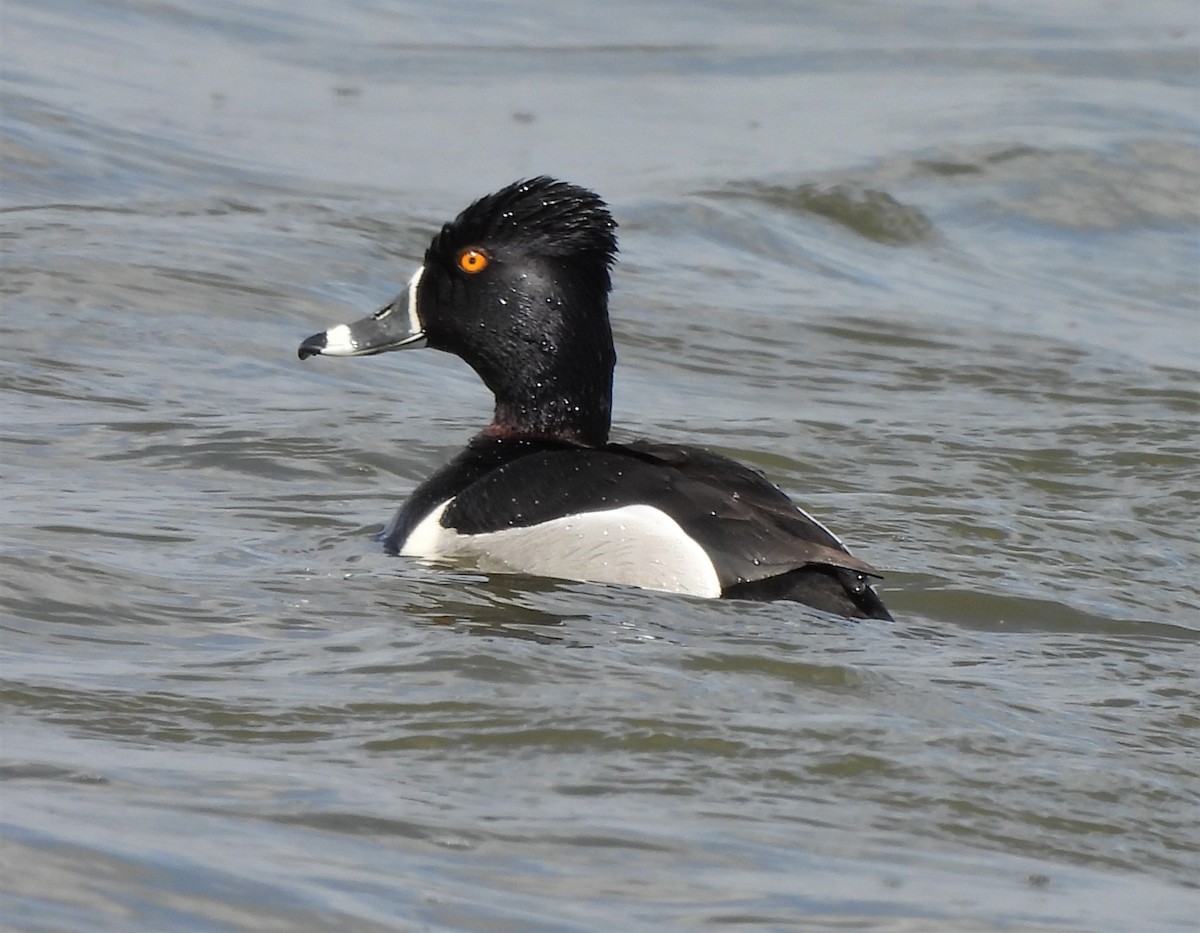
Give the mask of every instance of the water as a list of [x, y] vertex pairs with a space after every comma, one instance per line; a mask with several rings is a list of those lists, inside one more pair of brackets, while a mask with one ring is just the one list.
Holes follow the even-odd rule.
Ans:
[[[615, 3], [595, 10], [550, 4], [6, 2], [0, 12], [3, 71], [0, 446], [4, 733], [0, 751], [0, 923], [15, 930], [330, 929], [1193, 930], [1200, 914], [1200, 648], [1197, 325], [1200, 320], [1200, 24], [1190, 3], [1086, 4]], [[478, 194], [541, 171], [593, 186], [611, 201], [623, 238], [613, 306], [618, 347], [616, 434], [701, 443], [759, 466], [888, 575], [882, 589], [897, 623], [846, 623], [794, 605], [721, 602], [419, 565], [382, 555], [371, 537], [408, 492], [488, 418], [488, 397], [463, 364], [430, 351], [351, 361], [294, 359], [302, 336], [374, 309], [406, 279], [432, 231]]]

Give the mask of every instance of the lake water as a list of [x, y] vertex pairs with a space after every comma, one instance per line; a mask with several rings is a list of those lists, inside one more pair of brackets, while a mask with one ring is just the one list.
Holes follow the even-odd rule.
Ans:
[[[1200, 22], [1193, 2], [617, 2], [599, 4], [6, 0], [0, 10], [3, 127], [0, 133], [0, 524], [0, 926], [16, 930], [532, 930], [1189, 931], [1200, 918]], [[623, 245], [612, 304], [618, 351], [615, 436], [698, 442], [756, 465], [888, 575], [880, 589], [898, 621], [851, 623], [796, 605], [724, 602], [422, 565], [382, 554], [373, 536], [411, 489], [489, 419], [489, 397], [463, 363], [433, 352], [299, 363], [300, 338], [378, 308], [408, 277], [434, 230], [478, 195], [541, 172], [591, 186], [612, 202]]]

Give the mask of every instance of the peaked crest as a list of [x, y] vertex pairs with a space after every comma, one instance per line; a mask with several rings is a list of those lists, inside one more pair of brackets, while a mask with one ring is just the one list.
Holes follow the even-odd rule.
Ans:
[[443, 228], [430, 244], [427, 259], [468, 244], [509, 243], [522, 244], [547, 257], [584, 259], [601, 262], [606, 269], [613, 263], [618, 249], [615, 232], [617, 225], [603, 200], [596, 194], [582, 187], [543, 176], [516, 182], [475, 201]]

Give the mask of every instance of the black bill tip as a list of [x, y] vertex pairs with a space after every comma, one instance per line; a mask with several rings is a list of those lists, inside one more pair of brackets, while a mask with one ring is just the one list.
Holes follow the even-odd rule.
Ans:
[[320, 332], [305, 339], [301, 344], [298, 350], [299, 359], [303, 360], [309, 357], [321, 354], [327, 346], [327, 332]]

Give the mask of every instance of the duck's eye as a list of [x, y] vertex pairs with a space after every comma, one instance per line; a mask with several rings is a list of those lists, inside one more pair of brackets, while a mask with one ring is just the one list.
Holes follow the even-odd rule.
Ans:
[[469, 274], [476, 274], [486, 269], [490, 261], [488, 255], [481, 249], [477, 247], [469, 247], [458, 252], [456, 261], [458, 268], [462, 271]]

